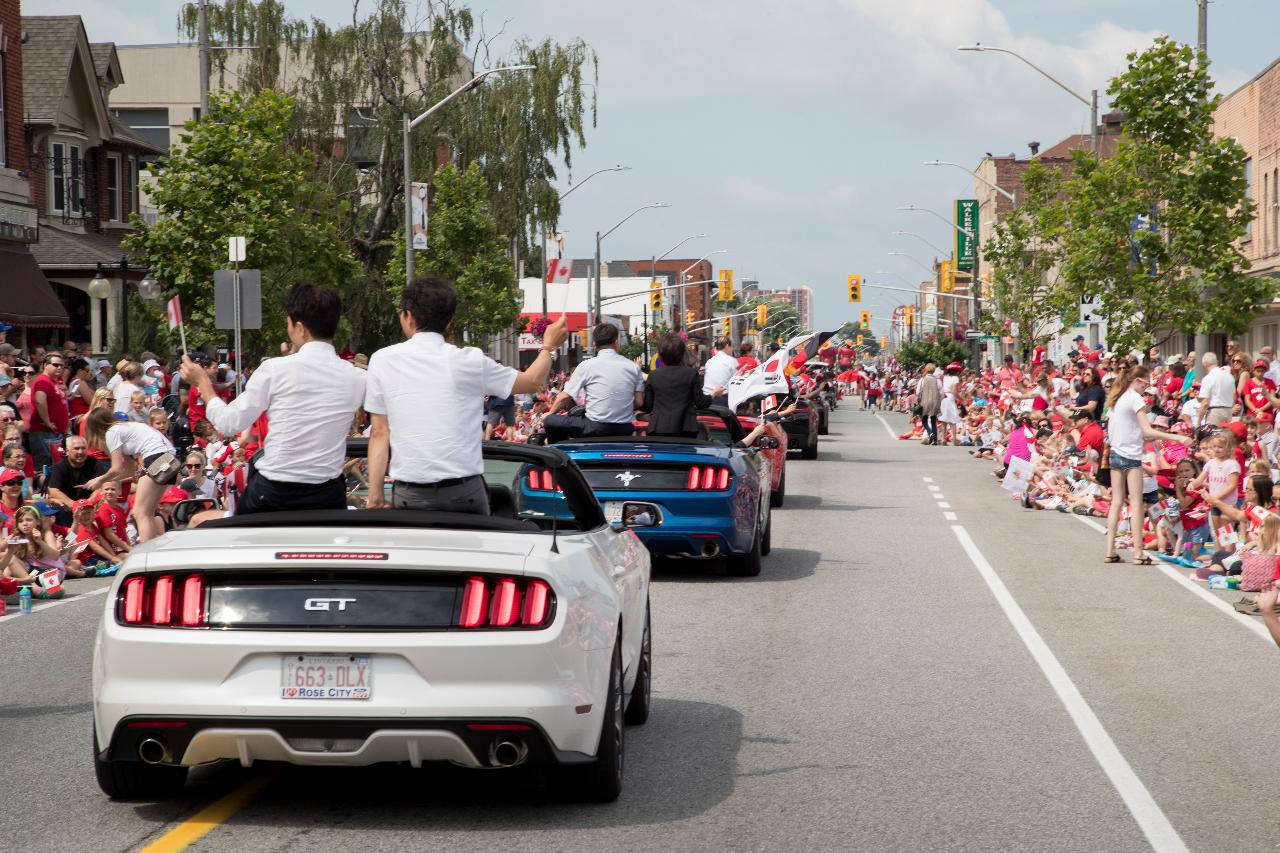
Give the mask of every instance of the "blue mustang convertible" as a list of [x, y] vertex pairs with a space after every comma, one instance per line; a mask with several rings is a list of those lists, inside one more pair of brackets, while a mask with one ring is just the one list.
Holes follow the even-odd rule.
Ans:
[[[769, 553], [771, 544], [770, 475], [768, 458], [757, 452], [777, 439], [762, 435], [753, 448], [740, 445], [746, 431], [727, 408], [717, 407], [699, 413], [704, 435], [700, 438], [628, 436], [596, 437], [557, 443], [555, 447], [568, 455], [582, 471], [611, 523], [622, 524], [624, 507], [630, 512], [640, 511], [638, 503], [653, 516], [649, 525], [633, 525], [634, 532], [653, 555], [693, 558], [726, 557], [730, 575], [753, 576], [760, 574], [762, 556]], [[552, 472], [529, 466], [521, 475], [519, 504], [526, 515], [532, 512], [558, 517], [564, 513]]]

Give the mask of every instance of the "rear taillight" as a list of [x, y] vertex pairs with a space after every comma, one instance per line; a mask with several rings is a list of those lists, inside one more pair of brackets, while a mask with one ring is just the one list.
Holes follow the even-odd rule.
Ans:
[[526, 474], [526, 481], [528, 488], [532, 491], [563, 491], [556, 482], [554, 474], [550, 469], [541, 467], [531, 467]]
[[203, 576], [198, 574], [176, 575], [167, 574], [158, 576], [134, 576], [125, 580], [117, 605], [118, 619], [125, 624], [145, 626], [200, 627], [206, 624], [205, 585]]
[[550, 621], [553, 600], [548, 583], [540, 580], [524, 580], [506, 577], [492, 578], [473, 576], [464, 582], [462, 600], [458, 618], [459, 627], [468, 629], [483, 628], [532, 628], [543, 627]]
[[695, 466], [690, 467], [687, 478], [686, 489], [697, 491], [726, 490], [731, 486], [732, 476], [729, 468], [721, 466]]

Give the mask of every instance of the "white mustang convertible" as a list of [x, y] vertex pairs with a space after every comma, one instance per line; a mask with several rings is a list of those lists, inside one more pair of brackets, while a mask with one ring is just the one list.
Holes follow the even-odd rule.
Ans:
[[[655, 524], [657, 510], [642, 503], [627, 506], [621, 522], [610, 526], [578, 468], [556, 448], [485, 444], [485, 466], [492, 516], [406, 510], [297, 511], [226, 518], [168, 534], [133, 550], [113, 583], [95, 645], [93, 676], [94, 760], [101, 790], [117, 798], [155, 798], [180, 792], [190, 767], [223, 760], [284, 762], [300, 765], [355, 766], [383, 762], [448, 762], [470, 768], [509, 768], [528, 763], [543, 764], [549, 784], [583, 800], [613, 801], [622, 788], [625, 723], [642, 724], [650, 711], [649, 554], [629, 527]], [[534, 469], [563, 492], [574, 518], [551, 518], [521, 504], [521, 482]], [[352, 441], [352, 456], [364, 455], [364, 442]]]

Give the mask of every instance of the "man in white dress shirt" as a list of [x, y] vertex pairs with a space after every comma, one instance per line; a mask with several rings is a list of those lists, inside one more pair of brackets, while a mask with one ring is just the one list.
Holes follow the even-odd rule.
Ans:
[[[703, 392], [712, 397], [715, 405], [727, 405], [727, 395], [723, 392], [739, 369], [738, 361], [729, 353], [733, 343], [729, 337], [723, 337], [714, 342], [715, 353], [704, 366]], [[717, 397], [717, 389], [721, 393]]]
[[1219, 366], [1216, 353], [1206, 352], [1202, 359], [1205, 375], [1201, 382], [1199, 397], [1201, 405], [1200, 412], [1201, 423], [1218, 425], [1229, 422], [1236, 397], [1236, 381], [1229, 367]]
[[[578, 437], [622, 435], [633, 434], [635, 412], [644, 402], [644, 377], [636, 364], [618, 352], [618, 327], [604, 322], [594, 328], [592, 337], [597, 350], [596, 356], [579, 364], [561, 392], [552, 403], [548, 415], [543, 422], [548, 442], [552, 443]], [[561, 415], [555, 414], [583, 397], [585, 401], [585, 416]]]
[[489, 515], [482, 451], [483, 398], [538, 392], [546, 385], [554, 354], [568, 337], [564, 316], [545, 330], [542, 349], [530, 367], [522, 373], [496, 362], [475, 347], [455, 347], [443, 338], [457, 307], [457, 293], [452, 283], [437, 277], [419, 277], [408, 284], [401, 299], [399, 318], [406, 341], [376, 351], [369, 360], [365, 410], [372, 416], [368, 458], [369, 497], [367, 507], [371, 509], [387, 507], [384, 492], [387, 473], [395, 480], [391, 503], [397, 508], [452, 511]]
[[347, 505], [343, 465], [346, 459], [346, 442], [354, 417], [365, 396], [365, 372], [338, 357], [332, 343], [342, 311], [337, 294], [310, 284], [297, 284], [289, 293], [284, 307], [294, 354], [263, 361], [235, 400], [229, 404], [219, 398], [207, 371], [183, 354], [181, 379], [197, 389], [206, 405], [206, 419], [220, 432], [230, 438], [248, 428], [265, 412], [270, 422], [261, 457], [254, 462], [254, 471], [235, 509], [237, 515], [259, 512], [316, 509], [345, 509]]

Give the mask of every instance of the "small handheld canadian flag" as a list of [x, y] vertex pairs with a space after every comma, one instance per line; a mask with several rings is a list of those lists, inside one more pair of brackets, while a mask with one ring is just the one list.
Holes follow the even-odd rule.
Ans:
[[182, 349], [183, 354], [187, 351], [185, 339], [185, 329], [179, 295], [175, 295], [167, 304], [167, 313], [169, 330], [179, 329]]
[[551, 284], [569, 284], [571, 279], [572, 259], [557, 258], [553, 258], [548, 261], [547, 272], [547, 281]]

